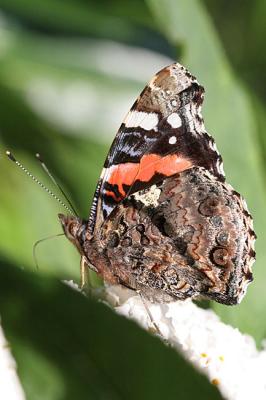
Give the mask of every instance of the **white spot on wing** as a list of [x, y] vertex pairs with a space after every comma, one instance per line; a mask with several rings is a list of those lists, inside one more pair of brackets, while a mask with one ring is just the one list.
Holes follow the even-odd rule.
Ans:
[[168, 116], [167, 121], [173, 128], [178, 128], [182, 125], [182, 121], [179, 115], [177, 114], [179, 113], [173, 113]]
[[178, 141], [177, 140], [176, 136], [171, 136], [169, 139], [169, 144], [174, 144]]
[[224, 169], [223, 167], [223, 163], [219, 160], [217, 160], [216, 163], [217, 170], [218, 170], [220, 174], [225, 175]]
[[126, 127], [131, 128], [138, 127], [142, 128], [146, 130], [151, 130], [156, 128], [158, 124], [159, 118], [158, 120], [158, 115], [155, 113], [150, 113], [135, 111], [130, 111], [126, 117], [124, 121]]
[[142, 192], [137, 192], [134, 194], [134, 198], [138, 201], [141, 201], [144, 205], [148, 207], [150, 206], [154, 207], [158, 206], [158, 202], [161, 192], [161, 191], [156, 185], [152, 185], [147, 192], [143, 194]]

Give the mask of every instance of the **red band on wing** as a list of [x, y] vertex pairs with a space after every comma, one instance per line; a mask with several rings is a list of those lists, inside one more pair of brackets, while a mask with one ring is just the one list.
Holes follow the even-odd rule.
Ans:
[[[137, 180], [144, 182], [149, 182], [156, 173], [162, 174], [166, 176], [171, 176], [179, 172], [181, 172], [191, 167], [192, 165], [191, 160], [183, 158], [174, 154], [168, 155], [164, 157], [154, 154], [148, 154], [150, 155], [145, 155], [140, 159], [140, 163], [125, 163], [111, 166], [107, 172], [107, 182], [112, 185], [117, 185], [119, 192], [123, 198], [126, 196], [123, 186], [124, 185], [130, 186]], [[107, 195], [110, 195], [109, 190]]]

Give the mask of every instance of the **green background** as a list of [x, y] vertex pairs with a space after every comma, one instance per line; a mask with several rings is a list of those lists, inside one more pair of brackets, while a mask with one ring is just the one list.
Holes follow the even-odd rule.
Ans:
[[[17, 354], [20, 374], [27, 389], [30, 373], [25, 377], [26, 366], [34, 359], [45, 377], [42, 386], [54, 379], [55, 390], [42, 397], [46, 399], [66, 399], [59, 387], [65, 387], [67, 379], [51, 371], [56, 368], [48, 342], [43, 349], [34, 334], [34, 316], [24, 312], [32, 302], [40, 303], [40, 313], [47, 326], [53, 326], [52, 316], [48, 321], [49, 307], [45, 310], [45, 295], [49, 301], [49, 290], [55, 290], [55, 301], [59, 301], [59, 295], [66, 296], [61, 306], [74, 296], [74, 305], [82, 301], [67, 288], [58, 287], [54, 279], [79, 279], [79, 256], [63, 236], [43, 243], [37, 249], [39, 271], [35, 267], [32, 255], [33, 244], [41, 238], [62, 232], [56, 216], [58, 212], [64, 212], [61, 206], [48, 196], [5, 157], [5, 150], [10, 149], [24, 165], [48, 186], [52, 186], [33, 156], [38, 151], [76, 205], [82, 217], [87, 217], [94, 189], [109, 146], [123, 118], [146, 83], [159, 69], [175, 60], [182, 62], [198, 79], [206, 91], [203, 113], [207, 130], [213, 136], [222, 155], [227, 179], [246, 199], [255, 224], [257, 260], [254, 266], [254, 279], [243, 302], [234, 308], [213, 303], [209, 304], [226, 322], [253, 336], [259, 346], [266, 332], [265, 311], [266, 304], [265, 275], [266, 250], [265, 245], [265, 183], [266, 161], [265, 110], [266, 95], [265, 80], [266, 54], [264, 50], [266, 2], [262, 0], [249, 1], [204, 0], [91, 1], [73, 0], [0, 0], [0, 211], [1, 303], [4, 326]], [[13, 312], [9, 308], [20, 310], [21, 326], [26, 324], [28, 331], [23, 331], [19, 341]], [[82, 315], [72, 306], [71, 311], [72, 324], [78, 329], [82, 327]], [[92, 300], [87, 306], [94, 316], [98, 306]], [[63, 313], [57, 332], [63, 329], [67, 314]], [[79, 398], [103, 398], [92, 394], [88, 397], [82, 391]], [[90, 324], [85, 329], [90, 342]], [[144, 334], [137, 333], [140, 345]], [[30, 342], [35, 342], [30, 351], [26, 351]], [[18, 288], [24, 291], [25, 295], [18, 296]], [[155, 349], [160, 343], [152, 341]], [[85, 338], [81, 338], [80, 352]], [[35, 286], [41, 285], [42, 290], [38, 291]], [[82, 375], [81, 386], [86, 381]], [[65, 346], [70, 338], [65, 337]], [[109, 315], [111, 311], [101, 310]], [[45, 359], [37, 359], [42, 354]]]

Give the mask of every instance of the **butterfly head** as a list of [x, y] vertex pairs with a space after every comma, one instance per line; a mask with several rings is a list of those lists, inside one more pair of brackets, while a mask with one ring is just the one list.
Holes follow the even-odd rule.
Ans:
[[87, 227], [87, 221], [81, 219], [81, 218], [74, 216], [67, 216], [63, 214], [58, 214], [59, 222], [60, 220], [65, 235], [78, 249], [82, 254], [82, 247], [86, 239]]

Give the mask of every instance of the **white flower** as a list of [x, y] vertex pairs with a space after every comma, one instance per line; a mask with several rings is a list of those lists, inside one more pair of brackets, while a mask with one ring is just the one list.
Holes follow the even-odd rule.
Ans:
[[184, 301], [178, 301], [166, 304], [153, 304], [143, 300], [140, 296], [129, 290], [110, 285], [107, 289], [107, 300], [119, 314], [135, 320], [144, 328], [149, 330], [157, 326], [161, 336], [181, 352], [185, 358], [208, 377], [211, 383], [216, 385], [225, 399], [232, 400], [248, 400], [252, 399], [261, 400], [266, 400], [266, 350], [257, 351], [254, 339], [250, 336], [242, 334], [239, 330], [223, 323], [212, 310], [201, 309], [190, 300]]
[[4, 336], [1, 326], [0, 327], [0, 399], [17, 400], [26, 400], [23, 390], [16, 372], [16, 365], [15, 361], [12, 356], [10, 351], [9, 346]]

